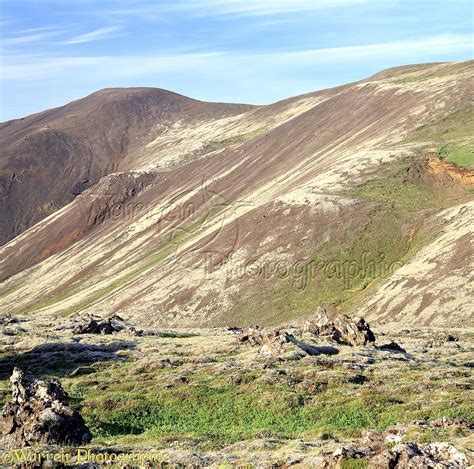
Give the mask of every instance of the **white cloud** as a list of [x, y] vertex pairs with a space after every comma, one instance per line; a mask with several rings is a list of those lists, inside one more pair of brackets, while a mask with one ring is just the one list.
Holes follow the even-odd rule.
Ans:
[[6, 38], [2, 39], [2, 45], [11, 45], [26, 44], [30, 43], [39, 42], [49, 38], [53, 34], [48, 32], [48, 33], [33, 34], [15, 37]]
[[116, 34], [115, 33], [120, 29], [116, 26], [110, 26], [106, 27], [102, 27], [90, 32], [79, 35], [72, 38], [68, 40], [64, 41], [64, 44], [76, 44], [89, 42], [98, 40], [106, 38]]
[[298, 51], [258, 53], [243, 51], [220, 51], [205, 53], [151, 54], [93, 57], [61, 57], [34, 55], [5, 55], [0, 68], [0, 72], [4, 80], [33, 79], [40, 79], [65, 75], [78, 68], [86, 69], [92, 79], [109, 79], [119, 80], [124, 77], [139, 77], [164, 74], [179, 72], [186, 74], [198, 73], [203, 76], [227, 77], [239, 70], [255, 76], [264, 75], [270, 78], [278, 75], [281, 71], [312, 70], [319, 66], [346, 64], [350, 66], [362, 60], [389, 63], [415, 63], [421, 61], [434, 60], [452, 53], [469, 52], [473, 49], [470, 34], [427, 37], [416, 40], [353, 46], [316, 49]]
[[368, 0], [294, 0], [290, 1], [286, 0], [181, 0], [173, 4], [175, 9], [192, 9], [199, 12], [207, 14], [239, 15], [246, 16], [256, 16], [297, 12], [305, 12], [314, 11], [326, 8], [330, 8], [368, 3]]
[[273, 54], [277, 60], [283, 61], [303, 63], [310, 61], [317, 60], [331, 61], [375, 57], [391, 57], [396, 58], [402, 56], [417, 57], [421, 57], [427, 53], [434, 51], [439, 54], [457, 52], [468, 51], [472, 50], [472, 38], [470, 34], [460, 34], [458, 35], [444, 35], [422, 38], [416, 40], [364, 45], [340, 47], [318, 49], [292, 52]]
[[367, 4], [370, 0], [179, 0], [171, 1], [167, 0], [152, 4], [145, 0], [137, 0], [131, 6], [127, 1], [115, 0], [113, 7], [103, 11], [109, 15], [122, 16], [136, 16], [155, 20], [163, 18], [164, 14], [171, 12], [207, 17], [227, 16], [258, 17], [317, 11], [323, 9]]
[[86, 67], [92, 65], [96, 66], [103, 63], [108, 57], [46, 57], [38, 55], [18, 55], [12, 56], [4, 54], [2, 63], [0, 67], [0, 74], [4, 80], [20, 80], [39, 79], [46, 78], [64, 73], [79, 67]]

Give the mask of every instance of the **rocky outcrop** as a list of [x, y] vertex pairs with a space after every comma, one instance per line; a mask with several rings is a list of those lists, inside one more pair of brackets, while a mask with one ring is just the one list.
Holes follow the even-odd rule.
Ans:
[[58, 381], [45, 381], [36, 379], [15, 368], [10, 379], [13, 387], [12, 401], [4, 406], [1, 419], [4, 430], [3, 441], [3, 448], [14, 448], [38, 445], [80, 445], [90, 443], [91, 435], [81, 415], [69, 405], [68, 396]]
[[[401, 443], [407, 431], [407, 425], [398, 425], [388, 429], [384, 432], [370, 431], [366, 432], [360, 441], [337, 449], [328, 459], [326, 467], [333, 469], [341, 467], [342, 462], [347, 460], [362, 459], [368, 460], [368, 469], [387, 469], [443, 468], [460, 469], [467, 469], [469, 465], [466, 456], [455, 448], [454, 446], [444, 442], [435, 442], [426, 444], [408, 443]], [[389, 445], [395, 445], [390, 449], [386, 449]]]
[[431, 426], [438, 428], [447, 428], [455, 426], [474, 430], [474, 421], [469, 421], [464, 419], [460, 417], [452, 418], [445, 417], [441, 417], [431, 422]]
[[247, 343], [252, 346], [256, 346], [260, 347], [260, 353], [269, 357], [292, 358], [301, 358], [308, 355], [313, 356], [322, 354], [333, 355], [339, 353], [336, 348], [329, 346], [323, 346], [307, 344], [298, 339], [291, 333], [277, 329], [264, 330], [257, 326], [252, 326], [247, 331], [242, 333], [239, 338], [240, 342]]
[[392, 450], [387, 450], [376, 456], [371, 460], [368, 466], [369, 469], [384, 469], [388, 468], [399, 469], [432, 468], [441, 468], [462, 469], [469, 468], [466, 456], [460, 452], [453, 446], [444, 442], [437, 442], [428, 444], [420, 445], [415, 443], [401, 444], [397, 445]]
[[324, 308], [319, 307], [314, 317], [304, 323], [302, 331], [311, 333], [319, 336], [328, 337], [340, 344], [347, 345], [365, 345], [375, 342], [375, 336], [370, 327], [364, 318], [351, 318], [345, 315], [340, 315], [332, 319]]
[[128, 324], [121, 318], [115, 315], [113, 317], [105, 319], [96, 319], [92, 317], [88, 317], [77, 324], [73, 325], [73, 333], [78, 334], [97, 334], [108, 335], [121, 332], [127, 332], [133, 335], [137, 335], [138, 336], [143, 335], [143, 331]]

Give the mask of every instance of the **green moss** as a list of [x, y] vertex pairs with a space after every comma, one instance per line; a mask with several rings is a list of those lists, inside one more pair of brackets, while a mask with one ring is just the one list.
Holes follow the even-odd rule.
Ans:
[[367, 468], [369, 464], [369, 460], [365, 459], [347, 459], [342, 462], [341, 469], [363, 469]]
[[417, 128], [410, 137], [410, 141], [426, 141], [439, 142], [441, 143], [468, 137], [472, 137], [472, 131], [474, 123], [474, 107], [470, 104], [466, 107], [449, 114], [440, 120], [425, 124]]
[[444, 160], [448, 162], [469, 170], [474, 170], [474, 145], [470, 144], [462, 147], [460, 146], [453, 146], [449, 145], [444, 147]]
[[250, 140], [255, 137], [262, 133], [265, 129], [261, 128], [254, 131], [249, 132], [237, 135], [220, 140], [214, 141], [209, 143], [204, 149], [204, 153], [209, 153], [215, 151], [221, 150], [230, 146], [240, 144]]
[[[431, 420], [447, 414], [449, 407], [453, 409], [448, 416], [469, 416], [467, 396], [459, 392], [452, 396], [442, 392], [433, 400], [431, 391], [414, 394], [407, 386], [395, 391], [389, 382], [381, 387], [367, 388], [359, 392], [349, 385], [340, 384], [317, 394], [317, 398], [308, 400], [304, 398], [305, 394], [283, 384], [269, 386], [253, 381], [239, 385], [218, 385], [220, 377], [213, 378], [208, 375], [209, 383], [188, 385], [170, 389], [164, 389], [148, 380], [138, 384], [131, 376], [126, 378], [122, 375], [120, 384], [111, 375], [107, 381], [107, 397], [103, 393], [104, 385], [100, 386], [101, 391], [91, 391], [84, 387], [78, 386], [83, 414], [97, 441], [106, 443], [129, 442], [138, 437], [144, 442], [182, 439], [199, 441], [219, 445], [257, 437], [262, 434], [280, 438], [295, 438], [316, 437], [327, 433], [341, 439], [359, 437], [364, 429], [384, 429], [397, 423], [408, 423], [416, 419]], [[413, 373], [407, 378], [411, 385], [420, 380], [420, 373]], [[386, 376], [387, 382], [394, 378]], [[126, 380], [131, 387], [124, 385]]]

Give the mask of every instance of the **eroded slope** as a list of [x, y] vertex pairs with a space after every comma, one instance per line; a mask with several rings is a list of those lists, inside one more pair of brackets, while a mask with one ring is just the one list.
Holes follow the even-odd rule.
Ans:
[[[374, 293], [381, 282], [409, 260], [429, 239], [417, 234], [426, 232], [435, 237], [442, 219], [436, 213], [451, 206], [458, 206], [462, 225], [447, 225], [451, 238], [461, 229], [469, 236], [469, 222], [461, 208], [473, 197], [467, 173], [467, 184], [458, 184], [449, 174], [440, 180], [428, 166], [437, 164], [441, 142], [419, 131], [469, 108], [472, 79], [472, 63], [430, 65], [387, 72], [357, 83], [327, 90], [211, 121], [179, 122], [166, 126], [133, 153], [134, 173], [147, 174], [147, 183], [129, 197], [116, 200], [121, 216], [112, 216], [113, 207], [96, 223], [64, 242], [59, 227], [90, 226], [83, 221], [94, 211], [86, 193], [2, 248], [0, 262], [3, 283], [0, 292], [1, 304], [7, 311], [51, 315], [68, 315], [80, 311], [106, 315], [117, 312], [142, 324], [170, 324], [276, 322], [312, 312], [317, 305], [330, 303], [349, 311], [370, 294], [376, 295], [370, 304], [375, 315], [382, 311], [381, 294]], [[32, 247], [52, 239], [63, 249], [45, 253], [44, 260], [34, 267], [14, 275], [30, 262]], [[460, 301], [456, 300], [443, 309], [419, 310], [414, 320], [443, 322]], [[357, 271], [377, 260], [364, 258], [367, 253], [387, 258], [357, 277], [340, 267], [355, 262]], [[437, 291], [447, 291], [455, 264], [448, 263], [437, 281]], [[449, 136], [449, 148], [463, 148], [473, 140], [465, 131]], [[450, 317], [458, 324], [468, 319], [469, 312], [465, 308]], [[323, 271], [304, 273], [314, 265], [324, 267]], [[418, 295], [409, 300], [420, 303]], [[430, 164], [426, 158], [435, 152]]]

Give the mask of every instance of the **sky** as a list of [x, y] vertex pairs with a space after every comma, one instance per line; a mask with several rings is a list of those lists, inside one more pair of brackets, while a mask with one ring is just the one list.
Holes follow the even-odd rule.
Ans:
[[0, 122], [21, 117], [66, 103], [106, 87], [148, 86], [168, 89], [200, 100], [265, 104], [289, 97], [358, 80], [389, 67], [414, 63], [469, 60], [473, 54], [473, 8], [470, 0], [120, 0], [0, 0]]

